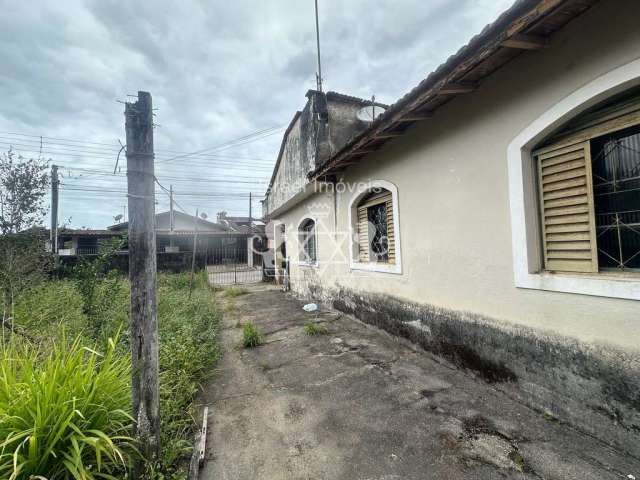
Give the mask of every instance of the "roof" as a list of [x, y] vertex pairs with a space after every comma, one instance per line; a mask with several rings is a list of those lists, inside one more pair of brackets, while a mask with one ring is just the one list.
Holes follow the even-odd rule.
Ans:
[[414, 88], [373, 121], [364, 131], [356, 135], [327, 161], [309, 174], [309, 179], [318, 179], [332, 175], [363, 159], [370, 151], [380, 149], [387, 141], [403, 135], [413, 123], [432, 117], [437, 109], [457, 96], [473, 91], [482, 80], [525, 51], [544, 48], [550, 36], [600, 0], [518, 0], [512, 6], [430, 74]]
[[[353, 103], [358, 104], [364, 106], [368, 106], [372, 105], [372, 100], [368, 99], [364, 99], [357, 97], [348, 95], [333, 91], [327, 91], [326, 96], [327, 100], [336, 100], [344, 102]], [[378, 102], [373, 102], [373, 105], [384, 108], [388, 108], [389, 105]]]
[[[187, 218], [194, 221], [197, 220], [199, 226], [203, 228], [203, 229], [207, 227], [212, 230], [225, 231], [229, 230], [226, 226], [216, 223], [212, 222], [178, 211], [174, 211], [174, 217], [180, 217]], [[124, 222], [116, 224], [107, 227], [109, 231], [121, 231], [128, 228], [128, 222]], [[156, 219], [161, 216], [166, 216], [170, 214], [169, 210], [164, 212], [156, 213], [155, 215]]]
[[98, 229], [75, 229], [63, 228], [58, 230], [58, 236], [89, 236], [106, 237], [121, 236], [122, 232], [110, 230]]

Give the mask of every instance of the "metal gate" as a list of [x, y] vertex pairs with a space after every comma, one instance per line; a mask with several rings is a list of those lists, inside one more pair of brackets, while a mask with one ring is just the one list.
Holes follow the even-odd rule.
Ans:
[[230, 245], [218, 248], [207, 251], [207, 269], [209, 281], [212, 285], [222, 286], [240, 284], [250, 284], [259, 283], [263, 281], [262, 256], [256, 252], [249, 252], [245, 244], [242, 246]]

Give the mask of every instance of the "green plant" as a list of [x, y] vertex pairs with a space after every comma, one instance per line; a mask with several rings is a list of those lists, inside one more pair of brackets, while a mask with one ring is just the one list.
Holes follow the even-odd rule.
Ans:
[[245, 289], [240, 287], [237, 287], [233, 286], [235, 287], [230, 287], [225, 289], [223, 295], [228, 298], [234, 298], [248, 293], [248, 290]]
[[39, 344], [47, 342], [60, 340], [63, 332], [68, 336], [75, 337], [81, 334], [87, 325], [87, 319], [83, 311], [83, 301], [73, 282], [65, 280], [47, 281], [24, 292], [15, 302], [13, 323], [18, 332], [25, 331]]
[[263, 339], [262, 335], [257, 327], [252, 323], [246, 323], [243, 327], [243, 346], [246, 348], [253, 348], [258, 346], [263, 343]]
[[48, 352], [37, 352], [32, 345], [14, 340], [1, 346], [0, 357], [0, 448], [0, 477], [15, 480], [37, 478], [60, 479], [82, 478], [90, 480], [100, 478], [122, 478], [136, 452], [130, 434], [133, 423], [130, 413], [130, 362], [128, 356], [117, 354], [115, 346], [117, 339], [108, 341], [103, 354], [82, 346], [80, 337], [70, 343], [62, 340], [53, 344]]
[[220, 353], [217, 335], [221, 317], [213, 296], [206, 281], [206, 275], [198, 274], [191, 297], [188, 296], [189, 284], [189, 274], [178, 275], [163, 275], [159, 276], [158, 310], [160, 345], [160, 394], [162, 418], [161, 430], [162, 456], [162, 466], [161, 471], [165, 478], [179, 478], [191, 454], [195, 423], [190, 413], [202, 382], [213, 372], [213, 367]]
[[[115, 271], [108, 271], [109, 265], [114, 257], [124, 244], [125, 239], [115, 239], [108, 245], [104, 246], [104, 250], [95, 258], [82, 258], [79, 262], [72, 270], [72, 277], [76, 282], [76, 286], [83, 299], [83, 309], [89, 320], [89, 324], [93, 329], [94, 336], [97, 336], [100, 330], [101, 317], [105, 309], [104, 302], [100, 302], [98, 295], [98, 291], [99, 287], [111, 286], [115, 290], [119, 289], [117, 284], [121, 276]], [[114, 300], [109, 299], [106, 308], [107, 312]]]
[[326, 326], [316, 323], [310, 321], [305, 324], [304, 328], [305, 334], [310, 336], [321, 335], [325, 335], [329, 333], [329, 332]]

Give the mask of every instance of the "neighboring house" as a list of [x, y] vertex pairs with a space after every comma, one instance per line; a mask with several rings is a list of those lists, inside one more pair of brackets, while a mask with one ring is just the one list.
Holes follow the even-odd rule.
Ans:
[[[286, 133], [263, 207], [278, 275], [284, 275], [282, 257], [289, 257], [291, 288], [299, 294], [331, 303], [334, 307], [391, 332], [408, 337], [541, 410], [569, 422], [636, 456], [640, 454], [640, 140], [640, 4], [635, 0], [520, 0], [418, 85], [367, 126], [349, 131], [349, 139], [315, 149], [304, 131], [322, 131], [326, 126], [305, 129], [299, 112]], [[304, 111], [313, 111], [323, 94], [313, 91]], [[316, 126], [322, 114], [306, 116]]]
[[234, 231], [243, 232], [252, 232], [263, 236], [265, 230], [265, 226], [264, 222], [258, 219], [245, 216], [229, 216], [226, 211], [217, 212], [217, 223], [227, 227]]
[[[158, 253], [169, 253], [192, 252], [194, 247], [194, 241], [197, 234], [197, 252], [204, 257], [209, 264], [234, 261], [253, 265], [255, 255], [249, 254], [252, 237], [264, 235], [257, 230], [252, 233], [249, 228], [238, 229], [221, 223], [216, 223], [177, 211], [168, 211], [155, 214], [156, 230], [156, 241]], [[110, 232], [119, 232], [124, 235], [128, 230], [128, 221], [107, 227]]]
[[121, 237], [121, 233], [108, 230], [84, 229], [78, 229], [60, 228], [57, 233], [58, 246], [57, 250], [57, 254], [61, 256], [92, 255], [96, 255], [103, 252], [113, 244], [113, 241]]

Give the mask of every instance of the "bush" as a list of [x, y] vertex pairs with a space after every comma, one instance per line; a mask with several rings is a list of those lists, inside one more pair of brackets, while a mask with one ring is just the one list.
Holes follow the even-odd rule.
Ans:
[[114, 339], [108, 342], [104, 354], [82, 347], [79, 338], [70, 343], [63, 340], [53, 344], [48, 352], [38, 355], [33, 346], [14, 339], [0, 348], [0, 447], [0, 477], [19, 480], [34, 478], [64, 479], [73, 478], [122, 478], [135, 452], [130, 435], [133, 423], [130, 413], [130, 359], [116, 352]]
[[15, 305], [13, 323], [17, 329], [27, 331], [33, 339], [44, 341], [59, 340], [64, 332], [69, 337], [76, 337], [87, 327], [87, 319], [83, 312], [83, 301], [73, 282], [67, 281], [47, 281], [23, 293], [17, 300]]
[[253, 348], [258, 346], [263, 343], [263, 339], [262, 335], [259, 330], [253, 323], [248, 323], [243, 326], [243, 346], [246, 348]]
[[307, 322], [304, 327], [305, 333], [310, 336], [321, 335], [325, 335], [329, 333], [327, 327], [323, 325], [311, 322]]

